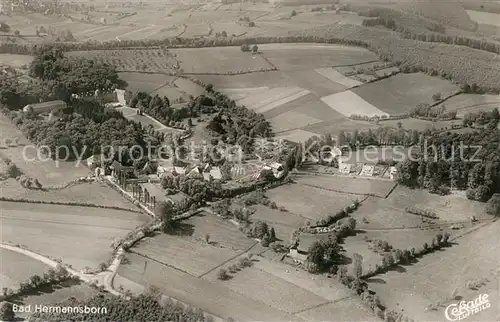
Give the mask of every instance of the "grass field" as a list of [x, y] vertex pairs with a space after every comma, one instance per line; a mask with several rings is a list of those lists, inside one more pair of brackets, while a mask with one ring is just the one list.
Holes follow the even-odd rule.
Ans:
[[[404, 267], [404, 273], [393, 271], [377, 276], [377, 281], [370, 283], [370, 287], [378, 294], [384, 303], [390, 307], [400, 307], [408, 315], [419, 321], [443, 321], [444, 307], [457, 301], [451, 301], [446, 303], [436, 311], [430, 310], [426, 312], [425, 308], [429, 305], [444, 301], [450, 298], [454, 291], [466, 301], [474, 300], [479, 294], [488, 293], [492, 307], [476, 315], [472, 319], [478, 321], [492, 321], [499, 317], [496, 307], [498, 300], [498, 256], [487, 245], [497, 245], [500, 222], [497, 221], [470, 233], [454, 241], [458, 244], [439, 252], [425, 256], [417, 263], [410, 266]], [[473, 281], [481, 278], [488, 278], [490, 282], [479, 289], [467, 289], [465, 285], [466, 281]]]
[[299, 113], [292, 111], [290, 111], [279, 115], [273, 118], [269, 119], [269, 121], [273, 127], [273, 130], [278, 133], [285, 131], [293, 130], [298, 128], [302, 128], [309, 125], [318, 123], [323, 121], [322, 120]]
[[115, 191], [103, 183], [84, 183], [69, 187], [62, 190], [49, 190], [45, 191], [39, 190], [29, 190], [21, 187], [19, 183], [13, 179], [0, 182], [0, 187], [3, 197], [18, 199], [22, 199], [34, 201], [57, 202], [67, 203], [74, 202], [78, 202], [98, 205], [102, 206], [126, 208], [132, 210], [139, 211], [138, 208], [124, 198]]
[[319, 176], [300, 176], [295, 180], [300, 184], [306, 186], [313, 186], [317, 188], [328, 189], [348, 194], [355, 194], [360, 198], [364, 195], [373, 195], [379, 197], [385, 198], [394, 187], [395, 183], [391, 181], [375, 179], [363, 179], [351, 177], [339, 176], [333, 176], [327, 175], [323, 176], [317, 175]]
[[5, 249], [0, 249], [0, 259], [1, 263], [0, 268], [0, 288], [6, 288], [17, 289], [20, 283], [28, 280], [33, 274], [41, 275], [49, 270], [50, 267], [42, 263], [27, 256]]
[[467, 13], [471, 19], [479, 24], [483, 24], [496, 26], [500, 26], [500, 14], [496, 13], [492, 13], [479, 11], [470, 10], [466, 10]]
[[272, 70], [273, 66], [266, 61], [261, 55], [242, 52], [240, 47], [221, 47], [217, 48], [212, 48], [178, 49], [172, 50], [185, 73], [201, 74], [206, 73], [221, 74], [242, 72], [259, 71]]
[[345, 86], [349, 88], [361, 85], [362, 83], [354, 79], [352, 79], [343, 75], [339, 72], [336, 70], [332, 68], [323, 68], [321, 69], [316, 69], [316, 73], [317, 72], [323, 76], [334, 82], [338, 83]]
[[[432, 103], [432, 95], [439, 92], [443, 98], [456, 92], [460, 89], [455, 85], [445, 80], [429, 76], [422, 73], [416, 73], [414, 74], [400, 74], [369, 84], [364, 85], [354, 89], [352, 91], [363, 99], [381, 110], [391, 114], [398, 114], [408, 112], [421, 103]], [[379, 95], [383, 92], [386, 95]]]
[[[251, 239], [249, 239], [232, 224], [213, 215], [206, 215], [202, 217], [197, 216], [182, 222], [178, 235], [170, 235], [164, 234], [143, 240], [132, 250], [137, 254], [151, 258], [157, 261], [197, 277], [210, 271], [226, 261], [251, 248], [256, 243]], [[210, 234], [210, 245], [205, 240], [205, 234]]]
[[0, 149], [0, 156], [9, 158], [14, 163], [27, 175], [33, 178], [36, 178], [44, 185], [60, 184], [77, 179], [83, 176], [88, 176], [90, 172], [87, 167], [79, 166], [75, 167], [76, 162], [63, 162], [57, 163], [51, 159], [47, 160], [42, 154], [43, 159], [37, 156], [38, 152], [34, 146], [28, 148], [24, 147], [31, 144], [24, 136], [22, 132], [4, 115], [0, 113], [0, 140], [18, 138], [19, 145], [10, 147], [4, 149]]
[[354, 195], [334, 192], [321, 189], [300, 184], [303, 181], [301, 177], [298, 181], [299, 184], [291, 184], [268, 190], [266, 193], [270, 199], [274, 201], [279, 205], [284, 207], [292, 213], [305, 217], [312, 220], [317, 220], [337, 211], [352, 203], [358, 197]]
[[199, 308], [206, 312], [226, 319], [232, 317], [238, 320], [248, 321], [252, 320], [273, 321], [296, 321], [301, 319], [271, 307], [265, 303], [248, 297], [242, 294], [229, 289], [219, 282], [214, 283], [204, 279], [200, 279], [188, 274], [153, 261], [147, 261], [146, 265], [143, 257], [135, 254], [127, 254], [127, 258], [130, 260], [131, 264], [120, 266], [118, 272], [120, 276], [142, 285], [154, 285], [158, 287], [162, 293], [166, 295]]
[[29, 204], [9, 202], [0, 202], [2, 210], [1, 219], [2, 232], [1, 237], [3, 241], [24, 245], [31, 250], [55, 259], [61, 259], [64, 263], [72, 265], [76, 269], [82, 269], [87, 266], [93, 268], [97, 267], [102, 262], [106, 262], [111, 254], [111, 244], [115, 238], [123, 236], [140, 224], [146, 223], [150, 219], [146, 215], [117, 210], [34, 204]]

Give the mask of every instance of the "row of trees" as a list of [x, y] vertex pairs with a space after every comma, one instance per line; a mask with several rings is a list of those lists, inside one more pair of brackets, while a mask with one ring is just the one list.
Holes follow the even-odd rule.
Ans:
[[441, 120], [451, 120], [456, 119], [457, 111], [447, 111], [445, 105], [443, 104], [439, 106], [433, 106], [423, 103], [425, 104], [418, 104], [410, 113], [410, 117], [421, 118]]

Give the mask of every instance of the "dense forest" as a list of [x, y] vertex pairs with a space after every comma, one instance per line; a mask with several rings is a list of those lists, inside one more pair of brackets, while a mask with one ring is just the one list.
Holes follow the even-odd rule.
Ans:
[[500, 137], [500, 132], [497, 128], [490, 129], [486, 128], [472, 133], [453, 133], [447, 132], [428, 136], [425, 142], [420, 142], [421, 154], [419, 160], [407, 160], [399, 164], [399, 172], [397, 178], [398, 183], [413, 187], [426, 189], [434, 193], [447, 194], [452, 189], [466, 190], [468, 199], [486, 201], [495, 193], [500, 192], [500, 155], [499, 151]]

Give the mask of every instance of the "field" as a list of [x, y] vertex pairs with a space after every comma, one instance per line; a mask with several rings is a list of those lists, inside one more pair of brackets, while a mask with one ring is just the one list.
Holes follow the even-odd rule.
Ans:
[[[437, 311], [425, 310], [429, 305], [435, 305], [439, 302], [449, 304], [457, 301], [448, 301], [454, 292], [465, 300], [469, 301], [484, 293], [488, 294], [492, 307], [475, 315], [472, 319], [478, 321], [492, 321], [498, 318], [498, 312], [496, 308], [498, 301], [498, 258], [488, 245], [496, 245], [498, 240], [499, 222], [497, 221], [480, 228], [454, 241], [455, 245], [440, 252], [428, 255], [421, 259], [415, 264], [404, 268], [404, 273], [393, 271], [377, 276], [377, 281], [370, 283], [370, 287], [380, 296], [384, 303], [390, 307], [400, 307], [407, 314], [420, 321], [441, 321], [444, 313], [444, 307], [438, 307]], [[487, 278], [490, 282], [478, 289], [466, 289], [466, 282], [480, 279]]]
[[245, 72], [273, 70], [273, 65], [269, 64], [261, 55], [242, 52], [240, 47], [220, 47], [218, 48], [176, 49], [172, 50], [180, 64], [180, 68], [187, 74], [221, 74]]
[[[164, 264], [197, 277], [203, 275], [216, 268], [221, 264], [228, 260], [233, 258], [246, 251], [254, 245], [255, 241], [249, 239], [232, 224], [213, 215], [206, 215], [201, 217], [197, 216], [182, 222], [179, 235], [168, 235], [164, 234], [141, 241], [138, 246], [134, 248], [134, 252], [140, 255], [149, 258], [153, 258], [157, 261]], [[204, 240], [207, 233], [210, 237], [210, 245]]]
[[26, 282], [33, 274], [41, 275], [49, 270], [50, 267], [36, 260], [22, 254], [1, 248], [0, 253], [1, 262], [0, 269], [0, 288], [7, 288], [16, 289], [21, 282]]
[[299, 184], [291, 184], [268, 190], [266, 192], [270, 199], [279, 205], [285, 207], [288, 211], [312, 220], [316, 220], [321, 219], [327, 215], [337, 211], [352, 203], [358, 196], [346, 193], [338, 193], [301, 184], [303, 180], [301, 178], [298, 180]]
[[12, 140], [18, 137], [18, 145], [0, 149], [0, 156], [9, 158], [14, 163], [27, 175], [33, 178], [37, 178], [43, 185], [62, 184], [90, 174], [88, 168], [81, 166], [75, 166], [76, 162], [62, 162], [57, 163], [51, 159], [47, 160], [43, 153], [40, 158], [41, 151], [37, 150], [34, 146], [29, 147], [31, 144], [24, 136], [22, 132], [4, 115], [0, 113], [0, 140], [8, 139]]
[[316, 71], [323, 76], [334, 82], [339, 83], [349, 88], [361, 85], [362, 83], [354, 79], [352, 79], [343, 75], [339, 72], [336, 70], [332, 68], [323, 68], [321, 69], [317, 69]]
[[115, 191], [103, 183], [83, 183], [60, 190], [29, 190], [21, 187], [19, 183], [13, 179], [9, 179], [0, 183], [0, 188], [2, 192], [2, 197], [6, 197], [16, 199], [23, 199], [32, 201], [53, 202], [69, 203], [74, 202], [78, 202], [110, 207], [118, 207], [138, 211], [138, 208], [124, 198]]
[[496, 13], [482, 12], [483, 11], [466, 10], [467, 13], [471, 19], [479, 24], [484, 24], [489, 25], [500, 26], [500, 14]]
[[[457, 92], [459, 88], [447, 81], [435, 77], [431, 77], [421, 73], [415, 74], [400, 74], [369, 84], [364, 85], [354, 89], [352, 91], [368, 102], [380, 109], [390, 114], [398, 114], [408, 112], [421, 103], [432, 103], [432, 95], [439, 92], [443, 98]], [[379, 95], [383, 92], [386, 95]]]
[[380, 110], [379, 109], [363, 99], [355, 93], [351, 91], [347, 91], [339, 93], [324, 97], [320, 99], [331, 107], [331, 108], [340, 113], [348, 117], [352, 115], [359, 115], [372, 117], [373, 116], [387, 116], [388, 114]]
[[29, 65], [33, 59], [33, 57], [28, 55], [6, 54], [0, 54], [0, 65], [7, 65], [14, 68], [20, 68], [24, 66], [29, 66]]
[[[18, 305], [41, 305], [39, 304], [47, 305], [59, 303], [72, 297], [78, 300], [82, 300], [97, 295], [98, 291], [88, 285], [82, 283], [78, 284], [74, 282], [70, 282], [71, 284], [67, 283], [47, 290], [43, 289], [36, 295], [30, 295], [15, 299]], [[30, 315], [27, 313], [16, 313], [16, 317], [25, 319]]]
[[497, 95], [489, 95], [467, 94], [461, 94], [451, 98], [444, 103], [443, 103], [448, 111], [457, 111], [457, 117], [461, 118], [467, 113], [472, 113], [482, 111], [490, 111], [495, 108], [500, 108], [500, 97]]
[[327, 190], [336, 191], [347, 194], [352, 194], [357, 195], [359, 199], [364, 195], [372, 195], [378, 197], [385, 198], [391, 191], [394, 187], [395, 183], [391, 181], [376, 179], [363, 179], [352, 177], [324, 175], [319, 175], [315, 176], [299, 176], [296, 181], [301, 185], [319, 188]]
[[0, 202], [2, 210], [1, 220], [2, 232], [1, 237], [3, 241], [24, 245], [30, 250], [55, 259], [60, 259], [65, 263], [72, 265], [76, 269], [82, 269], [88, 266], [94, 268], [108, 259], [111, 253], [111, 244], [115, 238], [123, 236], [140, 224], [146, 223], [150, 219], [146, 215], [124, 211], [81, 207], [18, 203], [10, 202]]
[[268, 207], [260, 205], [252, 207], [256, 209], [256, 211], [251, 217], [251, 221], [256, 221], [258, 220], [267, 222], [271, 226], [275, 228], [277, 237], [287, 243], [290, 239], [295, 228], [304, 226], [308, 219], [299, 215], [292, 213], [293, 209], [286, 209], [289, 210], [285, 212], [278, 210], [272, 209]]

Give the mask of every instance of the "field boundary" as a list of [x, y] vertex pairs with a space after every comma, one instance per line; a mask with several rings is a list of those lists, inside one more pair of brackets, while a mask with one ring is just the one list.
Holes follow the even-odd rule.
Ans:
[[198, 278], [205, 276], [210, 273], [224, 265], [238, 257], [248, 252], [258, 244], [260, 242], [255, 242], [254, 244], [247, 249], [241, 252], [225, 261], [215, 267], [204, 273], [198, 276]]
[[137, 213], [143, 213], [139, 211], [127, 208], [115, 206], [107, 206], [87, 203], [69, 202], [46, 201], [40, 200], [40, 201], [21, 198], [12, 198], [1, 196], [0, 201], [5, 202], [23, 203], [38, 204], [57, 205], [64, 206], [81, 207], [96, 208], [116, 210]]

